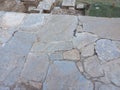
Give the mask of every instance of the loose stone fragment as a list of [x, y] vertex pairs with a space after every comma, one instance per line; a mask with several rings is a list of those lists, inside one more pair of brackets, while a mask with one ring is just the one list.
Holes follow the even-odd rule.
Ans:
[[76, 49], [71, 49], [73, 50], [65, 51], [63, 54], [64, 59], [71, 60], [80, 60], [80, 55], [78, 50]]
[[75, 63], [70, 61], [55, 61], [54, 64], [51, 65], [48, 71], [48, 74], [44, 84], [43, 85], [43, 90], [93, 90], [93, 86], [91, 82], [88, 79], [87, 81], [78, 70], [76, 67]]
[[101, 39], [97, 41], [96, 44], [96, 48], [95, 46], [96, 52], [97, 54], [99, 59], [104, 62], [107, 61], [111, 61], [109, 60], [115, 59], [119, 57], [120, 57], [120, 53], [119, 48], [116, 46], [117, 45], [110, 40], [106, 39]]

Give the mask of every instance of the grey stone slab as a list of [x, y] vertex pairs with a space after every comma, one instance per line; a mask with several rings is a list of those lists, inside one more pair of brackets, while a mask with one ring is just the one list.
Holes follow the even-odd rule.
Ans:
[[101, 65], [100, 64], [99, 60], [98, 60], [97, 56], [93, 56], [91, 57], [90, 57], [84, 60], [84, 68], [86, 72], [91, 76], [89, 77], [99, 77], [104, 76], [103, 70]]
[[24, 68], [21, 75], [21, 78], [23, 78], [23, 80], [28, 81], [34, 81], [43, 82], [46, 76], [49, 64], [49, 60], [47, 55], [43, 54], [38, 54], [30, 53], [27, 58], [27, 60], [25, 64]]
[[83, 48], [88, 45], [95, 42], [98, 38], [97, 35], [91, 34], [92, 33], [83, 32], [82, 33], [78, 33], [77, 32], [76, 37], [74, 37], [72, 41], [73, 41], [73, 43], [74, 47], [79, 49]]
[[105, 73], [105, 77], [109, 79], [108, 80], [117, 86], [120, 86], [120, 69], [119, 71], [120, 65], [120, 58], [116, 59], [114, 59], [114, 60], [104, 65], [103, 66], [104, 71]]
[[101, 39], [97, 41], [96, 44], [96, 48], [95, 46], [96, 52], [97, 54], [99, 59], [104, 62], [107, 61], [109, 61], [116, 58], [120, 57], [120, 53], [119, 48], [117, 48], [116, 44], [111, 41], [112, 40], [105, 39]]
[[9, 43], [6, 43], [4, 47], [1, 49], [7, 52], [21, 55], [25, 55], [24, 56], [28, 54], [35, 40], [36, 36], [33, 34], [28, 33], [24, 32], [16, 32], [12, 38], [7, 42]]
[[75, 7], [76, 0], [63, 0], [62, 5], [64, 7]]
[[66, 61], [55, 61], [54, 64], [51, 65], [48, 71], [48, 74], [46, 79], [43, 85], [43, 90], [93, 90], [93, 86], [91, 82], [85, 79], [84, 76], [81, 75], [76, 67], [75, 63], [74, 62]]
[[39, 53], [43, 52], [52, 53], [56, 51], [58, 51], [69, 50], [73, 48], [73, 46], [72, 42], [69, 42], [60, 41], [56, 42], [44, 43], [42, 43], [38, 42], [34, 44], [31, 50], [33, 52]]
[[54, 15], [50, 17], [48, 21], [43, 27], [38, 34], [38, 36], [41, 41], [42, 42], [46, 42], [46, 43], [54, 41], [70, 41], [73, 37], [73, 33], [77, 26], [78, 21], [76, 16], [62, 15]]
[[0, 27], [4, 28], [5, 29], [11, 28], [19, 26], [22, 22], [24, 18], [26, 15], [27, 14], [20, 13], [9, 12], [5, 13], [6, 14], [2, 17], [2, 21]]
[[119, 31], [120, 27], [120, 18], [105, 18], [97, 17], [83, 16], [78, 17], [80, 18], [80, 20], [83, 24], [83, 31], [91, 32], [103, 38], [113, 39], [116, 40], [120, 40], [120, 35], [119, 37], [120, 33], [120, 29]]
[[39, 31], [42, 25], [44, 25], [46, 22], [47, 18], [49, 18], [49, 15], [43, 14], [31, 14], [27, 15], [27, 16], [24, 20], [24, 21], [20, 27], [21, 30], [22, 28], [22, 31], [35, 32]]

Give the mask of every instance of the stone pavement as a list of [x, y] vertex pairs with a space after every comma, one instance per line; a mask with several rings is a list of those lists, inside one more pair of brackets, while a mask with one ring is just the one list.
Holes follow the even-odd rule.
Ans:
[[100, 18], [84, 16], [57, 15], [43, 14], [30, 14], [7, 12], [0, 12], [0, 90], [120, 90], [120, 18]]

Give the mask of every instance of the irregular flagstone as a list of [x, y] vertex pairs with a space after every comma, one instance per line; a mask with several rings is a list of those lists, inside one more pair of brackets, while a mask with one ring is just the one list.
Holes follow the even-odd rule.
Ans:
[[42, 25], [43, 25], [47, 22], [47, 18], [49, 18], [49, 15], [45, 14], [31, 14], [27, 15], [27, 16], [24, 20], [24, 21], [20, 27], [20, 29], [24, 30], [22, 31], [27, 31], [34, 32], [39, 31]]
[[23, 80], [28, 81], [38, 81], [43, 82], [46, 76], [48, 67], [49, 65], [49, 60], [47, 55], [43, 54], [38, 54], [30, 53], [27, 58], [27, 60], [24, 66], [24, 68], [21, 75], [21, 78], [23, 78]]
[[96, 82], [95, 85], [95, 90], [120, 90], [120, 88], [115, 86], [111, 84], [103, 84], [99, 82]]
[[82, 72], [84, 72], [84, 68], [82, 62], [80, 61], [78, 62], [77, 63], [77, 67], [79, 68], [80, 72], [84, 73]]
[[96, 48], [95, 46], [96, 52], [97, 54], [99, 59], [104, 62], [107, 61], [109, 61], [116, 58], [120, 57], [120, 52], [115, 43], [114, 44], [111, 40], [105, 39], [101, 39], [97, 41], [96, 44]]
[[31, 50], [31, 52], [41, 53], [42, 52], [47, 52], [52, 53], [56, 51], [69, 50], [73, 48], [73, 46], [72, 42], [68, 41], [64, 42], [66, 41], [57, 41], [59, 42], [54, 42], [46, 43], [36, 42], [33, 46]]
[[91, 44], [87, 46], [82, 48], [81, 51], [81, 56], [88, 57], [89, 56], [93, 56], [95, 52], [94, 51], [94, 44]]
[[73, 50], [65, 51], [63, 54], [64, 59], [69, 60], [80, 60], [80, 54], [78, 50], [76, 49], [71, 49]]
[[[19, 79], [21, 72], [25, 62], [25, 57], [21, 57], [19, 60], [18, 59], [15, 67], [9, 74], [5, 79], [4, 82], [3, 80], [4, 85], [11, 86], [15, 84]], [[13, 63], [12, 64], [13, 66]]]
[[32, 34], [24, 32], [16, 32], [12, 38], [7, 42], [9, 43], [6, 43], [4, 47], [2, 49], [6, 51], [7, 52], [21, 55], [25, 55], [23, 56], [27, 55], [31, 48], [36, 38], [34, 34]]
[[2, 21], [0, 27], [4, 28], [5, 29], [16, 27], [21, 24], [23, 20], [26, 15], [27, 14], [18, 13], [9, 12], [5, 13], [5, 14], [2, 19]]
[[78, 21], [76, 16], [72, 16], [66, 15], [62, 16], [64, 15], [52, 15], [49, 19], [48, 21], [39, 32], [38, 34], [38, 38], [42, 41], [40, 42], [46, 42], [46, 43], [54, 41], [70, 41], [72, 39], [73, 35], [73, 31], [76, 29]]
[[120, 27], [120, 18], [106, 18], [96, 17], [84, 16], [80, 16], [79, 18], [82, 23], [83, 23], [83, 31], [90, 32], [91, 32], [103, 38], [106, 38], [116, 40], [120, 40], [120, 35], [119, 37], [120, 33], [120, 29], [119, 31]]
[[120, 69], [119, 71], [120, 65], [120, 57], [119, 59], [115, 59], [115, 60], [108, 63], [104, 65], [103, 64], [103, 68], [105, 73], [106, 78], [108, 78], [110, 82], [114, 83], [115, 85], [120, 86]]
[[77, 32], [76, 37], [74, 37], [72, 41], [73, 41], [73, 42], [74, 47], [78, 47], [76, 48], [80, 49], [84, 47], [87, 45], [88, 45], [95, 42], [98, 38], [97, 35], [92, 34], [87, 32], [82, 32], [84, 33], [78, 33]]
[[99, 61], [97, 57], [98, 56], [94, 56], [90, 57], [84, 60], [84, 68], [88, 75], [89, 73], [90, 77], [99, 77], [104, 76], [103, 69], [102, 71], [102, 66], [101, 66]]
[[43, 90], [93, 90], [93, 86], [91, 82], [90, 81], [85, 79], [81, 74], [76, 67], [74, 62], [66, 61], [55, 61], [54, 64], [51, 65], [48, 71], [48, 74], [46, 79], [43, 85]]

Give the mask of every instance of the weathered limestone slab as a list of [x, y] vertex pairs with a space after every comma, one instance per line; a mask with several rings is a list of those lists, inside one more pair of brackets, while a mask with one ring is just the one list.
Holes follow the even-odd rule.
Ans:
[[53, 41], [70, 41], [73, 37], [73, 31], [76, 29], [78, 21], [76, 16], [61, 15], [54, 15], [50, 17], [48, 21], [43, 27], [38, 34], [39, 39], [40, 37], [41, 42], [48, 42], [46, 43]]
[[76, 37], [74, 37], [72, 41], [73, 41], [73, 42], [74, 47], [78, 47], [76, 48], [80, 49], [84, 47], [87, 45], [88, 45], [95, 42], [98, 38], [97, 35], [92, 34], [90, 33], [85, 32], [81, 33], [78, 33], [77, 32]]
[[104, 62], [107, 61], [109, 61], [116, 58], [120, 57], [120, 53], [119, 48], [117, 48], [116, 44], [111, 41], [112, 40], [105, 39], [101, 39], [97, 41], [96, 44], [96, 48], [95, 46], [96, 52], [97, 54], [99, 59]]
[[76, 67], [74, 62], [66, 61], [55, 61], [54, 64], [51, 65], [48, 71], [48, 74], [44, 84], [43, 85], [43, 90], [93, 90], [93, 86], [91, 82], [85, 79], [81, 74]]
[[42, 54], [38, 54], [30, 53], [27, 58], [27, 61], [26, 62], [23, 70], [21, 76], [23, 79], [23, 80], [30, 81], [36, 81], [43, 82], [46, 76], [48, 67], [49, 65], [49, 60], [47, 56], [48, 55]]
[[89, 77], [99, 77], [104, 75], [102, 68], [98, 59], [97, 56], [94, 56], [90, 57], [84, 60], [84, 68], [86, 72], [91, 76]]
[[2, 21], [0, 27], [3, 27], [1, 28], [6, 29], [16, 27], [21, 24], [23, 20], [26, 15], [27, 14], [20, 13], [9, 12], [5, 13], [5, 14], [2, 19]]
[[71, 49], [73, 50], [65, 51], [63, 54], [64, 59], [69, 60], [74, 60], [75, 61], [80, 60], [80, 54], [78, 50], [76, 49]]
[[62, 5], [62, 7], [75, 7], [76, 0], [63, 0]]
[[80, 20], [83, 24], [83, 31], [91, 32], [103, 38], [113, 39], [116, 40], [120, 40], [120, 18], [106, 18], [94, 17], [84, 16], [80, 16], [79, 18]]
[[85, 4], [84, 3], [80, 3], [76, 5], [76, 9], [80, 10], [81, 9], [85, 9]]

